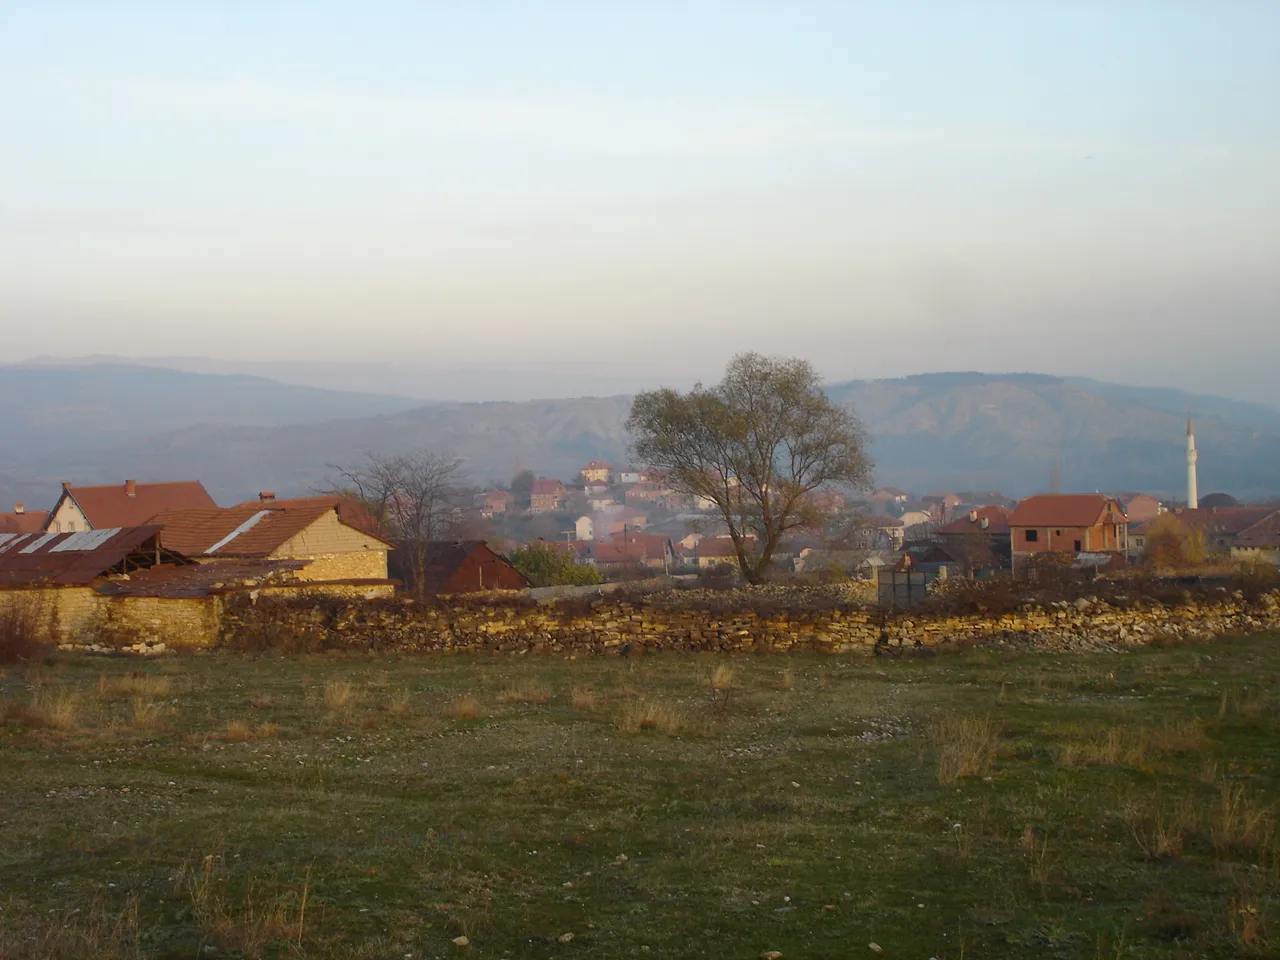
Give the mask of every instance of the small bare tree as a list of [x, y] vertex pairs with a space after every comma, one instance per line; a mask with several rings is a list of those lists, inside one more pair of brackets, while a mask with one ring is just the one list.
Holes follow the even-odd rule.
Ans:
[[368, 453], [362, 462], [349, 466], [330, 466], [335, 473], [334, 489], [358, 498], [398, 540], [398, 549], [405, 551], [415, 594], [423, 591], [431, 541], [455, 538], [466, 516], [460, 504], [466, 491], [462, 464], [458, 459], [423, 450], [389, 457]]

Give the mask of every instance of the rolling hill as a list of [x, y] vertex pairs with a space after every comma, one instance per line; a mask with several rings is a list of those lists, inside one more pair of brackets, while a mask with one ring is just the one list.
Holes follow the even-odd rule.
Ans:
[[[75, 404], [41, 416], [3, 378], [11, 371], [0, 369], [0, 390], [23, 425], [25, 444], [10, 446], [16, 427], [0, 435], [9, 454], [0, 467], [0, 496], [24, 498], [34, 504], [52, 500], [59, 480], [98, 481], [200, 477], [220, 502], [239, 500], [267, 487], [288, 494], [322, 484], [330, 464], [355, 461], [365, 452], [389, 452], [425, 447], [463, 457], [476, 484], [506, 480], [520, 466], [548, 476], [571, 477], [587, 459], [627, 460], [624, 421], [631, 405], [629, 396], [520, 402], [445, 403], [422, 406], [398, 398], [325, 391], [233, 376], [228, 384], [211, 385], [195, 374], [175, 372], [150, 384], [181, 400], [153, 419], [151, 398], [126, 400], [109, 383], [102, 388], [108, 399], [95, 406], [92, 382], [76, 386], [89, 424], [75, 424]], [[1185, 409], [1196, 411], [1202, 490], [1224, 489], [1246, 498], [1280, 494], [1280, 410], [1216, 398], [1031, 374], [952, 373], [834, 384], [828, 388], [834, 399], [850, 403], [869, 428], [878, 481], [915, 489], [998, 489], [1016, 496], [1048, 488], [1055, 464], [1067, 490], [1142, 490], [1174, 497], [1183, 493]], [[138, 382], [132, 370], [114, 367], [98, 374]], [[42, 422], [54, 424], [39, 443], [30, 438]], [[152, 423], [148, 434], [128, 431]]]

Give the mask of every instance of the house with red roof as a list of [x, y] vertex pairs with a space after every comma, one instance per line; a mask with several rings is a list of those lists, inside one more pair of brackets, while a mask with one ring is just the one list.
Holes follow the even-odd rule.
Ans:
[[979, 570], [1007, 567], [1011, 564], [1009, 509], [999, 505], [989, 505], [974, 508], [938, 528], [936, 532], [937, 538], [949, 554], [956, 559], [970, 576]]
[[319, 497], [288, 500], [258, 500], [227, 508], [207, 508], [167, 511], [157, 515], [153, 522], [161, 527], [160, 543], [166, 548], [201, 562], [290, 559], [308, 561], [295, 575], [301, 580], [392, 584], [388, 577], [388, 552], [394, 546], [387, 535], [374, 532], [348, 507], [344, 518], [342, 497]]
[[1127, 557], [1127, 519], [1118, 501], [1102, 494], [1040, 494], [1023, 499], [1008, 517], [1012, 565], [1015, 573], [1022, 573], [1035, 558], [1045, 555], [1114, 554]]
[[494, 490], [476, 494], [475, 505], [482, 517], [487, 518], [505, 515], [514, 508], [514, 495], [504, 490]]
[[139, 483], [135, 480], [127, 480], [120, 484], [89, 486], [79, 486], [64, 482], [59, 498], [46, 520], [44, 530], [51, 532], [73, 532], [144, 525], [161, 512], [189, 509], [214, 509], [217, 505], [199, 481], [186, 481], [151, 483]]
[[594, 550], [595, 565], [605, 572], [628, 568], [644, 568], [666, 572], [675, 567], [675, 555], [670, 538], [664, 535], [639, 533], [627, 531], [596, 543]]
[[45, 511], [27, 511], [24, 504], [20, 502], [14, 504], [13, 512], [0, 513], [0, 533], [20, 534], [25, 533], [35, 533], [44, 530], [48, 515]]
[[1231, 549], [1232, 558], [1244, 561], [1267, 562], [1280, 565], [1280, 510], [1275, 510], [1242, 531], [1237, 535]]
[[563, 509], [567, 495], [567, 490], [559, 480], [539, 478], [532, 483], [530, 498], [530, 512], [534, 514], [550, 513]]

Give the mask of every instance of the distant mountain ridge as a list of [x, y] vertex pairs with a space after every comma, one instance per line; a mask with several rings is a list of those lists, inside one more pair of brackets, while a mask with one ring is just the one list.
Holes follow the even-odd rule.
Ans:
[[[9, 414], [0, 436], [6, 455], [0, 466], [0, 495], [47, 506], [62, 478], [83, 482], [200, 477], [219, 502], [234, 502], [265, 488], [293, 494], [322, 484], [331, 464], [349, 462], [369, 451], [386, 453], [422, 447], [461, 456], [476, 484], [504, 481], [520, 468], [568, 479], [589, 458], [626, 462], [629, 396], [517, 402], [423, 404], [402, 398], [295, 387], [260, 378], [216, 377], [172, 371], [148, 379], [132, 367], [85, 367], [93, 374], [72, 392], [78, 401], [49, 409], [61, 394], [45, 387], [25, 389], [10, 367], [0, 367], [0, 395]], [[827, 387], [834, 400], [851, 403], [869, 429], [877, 481], [923, 492], [935, 489], [998, 489], [1015, 496], [1046, 489], [1056, 465], [1066, 490], [1141, 490], [1173, 497], [1183, 494], [1186, 409], [1195, 412], [1202, 492], [1221, 488], [1245, 498], [1280, 494], [1280, 412], [1261, 405], [1182, 393], [1034, 374], [938, 373], [896, 379], [837, 383]], [[154, 417], [151, 400], [125, 402], [121, 397], [143, 384], [179, 400]], [[95, 391], [108, 399], [94, 406]]]

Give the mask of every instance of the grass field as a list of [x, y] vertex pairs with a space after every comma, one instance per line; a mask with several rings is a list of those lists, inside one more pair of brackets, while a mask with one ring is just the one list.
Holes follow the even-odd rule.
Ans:
[[1122, 654], [1052, 656], [981, 651], [917, 660], [655, 656], [636, 660], [492, 657], [234, 659], [215, 655], [150, 662], [72, 656], [0, 677], [0, 957], [758, 957], [778, 950], [783, 957], [1236, 957], [1280, 954], [1280, 838], [1274, 833], [1280, 785], [1280, 637], [1272, 635]]

